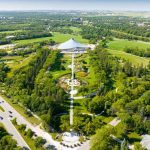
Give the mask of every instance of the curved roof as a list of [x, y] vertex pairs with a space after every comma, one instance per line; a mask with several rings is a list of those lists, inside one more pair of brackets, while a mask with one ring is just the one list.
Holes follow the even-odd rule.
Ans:
[[59, 49], [64, 50], [62, 49], [66, 50], [64, 49], [69, 49], [82, 48], [88, 48], [88, 46], [80, 43], [75, 40], [73, 38], [59, 45], [58, 48]]
[[141, 142], [142, 146], [148, 149], [149, 150], [150, 150], [150, 135], [144, 135], [142, 136], [143, 138]]

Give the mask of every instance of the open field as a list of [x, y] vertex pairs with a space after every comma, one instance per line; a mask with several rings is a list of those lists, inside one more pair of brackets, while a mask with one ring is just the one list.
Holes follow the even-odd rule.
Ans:
[[146, 42], [138, 41], [131, 41], [123, 39], [115, 39], [114, 41], [110, 41], [108, 45], [108, 47], [109, 49], [123, 51], [125, 47], [126, 49], [126, 47], [133, 48], [138, 48], [141, 49], [139, 48], [144, 49], [150, 48], [150, 43]]
[[27, 44], [41, 42], [46, 40], [50, 40], [51, 39], [58, 43], [61, 43], [66, 41], [70, 39], [70, 38], [74, 38], [78, 41], [82, 43], [88, 43], [88, 40], [84, 39], [79, 35], [65, 34], [64, 34], [57, 32], [53, 32], [52, 34], [54, 35], [51, 37], [44, 37], [32, 39], [22, 40], [15, 41], [16, 44]]
[[144, 64], [142, 65], [147, 66], [149, 63], [150, 59], [149, 58], [145, 58], [130, 54], [127, 53], [122, 51], [114, 50], [110, 50], [109, 48], [108, 52], [109, 52], [114, 56], [116, 56], [126, 60], [128, 60], [135, 65], [139, 65]]

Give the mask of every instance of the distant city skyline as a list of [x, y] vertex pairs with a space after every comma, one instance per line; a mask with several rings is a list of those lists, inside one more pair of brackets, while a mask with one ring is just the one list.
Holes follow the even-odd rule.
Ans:
[[75, 1], [67, 0], [0, 0], [0, 11], [7, 10], [112, 10], [129, 11], [127, 10], [136, 11], [150, 11], [150, 0], [124, 0], [126, 1], [120, 0], [73, 0]]

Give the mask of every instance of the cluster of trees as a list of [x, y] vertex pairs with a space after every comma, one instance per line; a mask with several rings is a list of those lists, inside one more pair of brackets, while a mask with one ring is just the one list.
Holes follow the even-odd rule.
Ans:
[[22, 33], [17, 33], [13, 35], [16, 36], [12, 39], [14, 40], [18, 40], [31, 39], [43, 37], [50, 37], [53, 35], [51, 33], [44, 31], [26, 31]]
[[[29, 31], [17, 32], [14, 31], [14, 33], [0, 34], [0, 45], [12, 43], [13, 40], [20, 40], [31, 39], [45, 37], [50, 37], [53, 35], [49, 32], [45, 31], [31, 31], [33, 30]], [[14, 37], [11, 38], [7, 38], [6, 35], [10, 35]]]
[[5, 79], [7, 75], [7, 73], [10, 69], [9, 68], [6, 64], [2, 62], [1, 64], [0, 62], [0, 82], [4, 82]]
[[0, 57], [5, 56], [9, 53], [6, 52], [6, 50], [0, 50]]
[[[96, 118], [96, 117], [84, 114], [83, 114], [77, 110], [75, 110], [74, 117], [74, 123], [72, 128], [76, 131], [82, 135], [83, 133], [83, 135], [87, 135], [87, 136], [95, 134], [96, 130], [100, 128], [105, 124], [100, 118]], [[68, 131], [70, 130], [70, 126], [68, 120], [69, 120], [69, 116], [67, 115], [63, 115], [62, 117], [61, 115], [60, 122], [60, 127], [61, 131]]]
[[139, 40], [143, 41], [148, 42], [150, 41], [149, 38], [135, 35], [127, 33], [122, 31], [123, 32], [117, 31], [113, 31], [112, 29], [111, 33], [112, 31], [112, 36], [122, 39], [135, 40]]
[[60, 113], [64, 111], [63, 101], [67, 98], [65, 93], [63, 89], [62, 89], [57, 85], [57, 81], [52, 77], [51, 71], [58, 70], [56, 69], [61, 69], [61, 64], [60, 60], [62, 56], [59, 52], [55, 51], [51, 51], [51, 52], [47, 49], [42, 49], [38, 50], [36, 55], [28, 65], [14, 72], [14, 76], [12, 78], [8, 79], [6, 83], [8, 92], [6, 94], [13, 99], [13, 101], [17, 103], [20, 102], [26, 107], [30, 109], [32, 111], [37, 113], [43, 120], [45, 124], [50, 124], [53, 120], [53, 116]]
[[[92, 44], [93, 43], [97, 41], [97, 39], [101, 39], [98, 37], [102, 36], [107, 37], [112, 37], [123, 38], [131, 40], [136, 40], [149, 41], [150, 34], [147, 25], [143, 26], [138, 26], [138, 23], [147, 22], [149, 21], [139, 18], [134, 18], [122, 16], [99, 16], [95, 17], [95, 16], [93, 17], [86, 17], [86, 20], [90, 21], [89, 30], [86, 26], [82, 28], [82, 36], [88, 39], [91, 39]], [[90, 28], [96, 30], [91, 33], [90, 30], [91, 32]], [[97, 31], [100, 30], [102, 31]], [[87, 30], [87, 34], [86, 32]]]
[[1, 149], [5, 150], [9, 150], [7, 149], [11, 150], [15, 150], [13, 149], [17, 150], [21, 150], [21, 148], [17, 146], [17, 142], [14, 140], [12, 138], [3, 127], [0, 127], [0, 149], [3, 150]]
[[123, 50], [128, 53], [129, 53], [142, 57], [150, 57], [150, 48], [146, 49], [133, 48], [129, 48], [127, 47]]
[[[150, 88], [149, 79], [150, 69], [149, 64], [147, 67], [139, 66], [133, 66], [130, 62], [124, 61], [121, 65], [118, 58], [113, 57], [104, 49], [98, 46], [94, 51], [90, 52], [90, 66], [92, 67], [92, 71], [94, 71], [95, 76], [95, 80], [93, 80], [93, 83], [86, 86], [82, 89], [82, 93], [84, 91], [87, 95], [95, 90], [95, 94], [94, 98], [90, 98], [85, 101], [84, 104], [88, 111], [92, 113], [98, 114], [102, 112], [104, 115], [111, 116], [118, 116], [121, 120], [124, 127], [124, 133], [123, 137], [128, 139], [127, 134], [130, 132], [134, 132], [138, 134], [150, 134], [150, 120], [148, 119], [150, 116], [150, 94], [149, 90]], [[109, 149], [109, 142], [111, 146], [111, 139], [109, 135], [108, 138], [101, 140], [101, 138], [105, 135], [102, 129], [96, 133], [93, 144], [92, 148], [93, 150], [98, 149]], [[91, 91], [92, 87], [94, 89]], [[101, 144], [104, 142], [106, 144]], [[115, 147], [118, 149], [118, 146]]]
[[[113, 150], [111, 149], [115, 150], [119, 150], [121, 149], [118, 143], [114, 141], [110, 135], [114, 134], [115, 130], [114, 132], [114, 129], [110, 128], [103, 128], [105, 127], [102, 128], [98, 130], [97, 130], [96, 134], [93, 138], [91, 142], [91, 150]], [[123, 150], [125, 150], [124, 148]]]
[[18, 125], [15, 117], [12, 121], [13, 125], [14, 124], [21, 134], [22, 134], [27, 138], [32, 139], [33, 142], [36, 149], [41, 150], [45, 149], [43, 147], [43, 146], [46, 142], [46, 140], [41, 137], [35, 137], [35, 133], [30, 129], [27, 129], [25, 124], [22, 124]]
[[96, 43], [96, 42], [104, 37], [111, 36], [111, 33], [109, 29], [101, 28], [103, 27], [91, 26], [86, 26], [82, 27], [82, 29], [81, 34], [83, 38], [91, 40], [90, 41], [90, 43]]

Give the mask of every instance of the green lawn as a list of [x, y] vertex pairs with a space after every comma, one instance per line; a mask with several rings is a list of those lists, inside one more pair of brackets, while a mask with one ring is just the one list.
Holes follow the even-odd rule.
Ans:
[[141, 57], [127, 53], [126, 53], [122, 51], [114, 50], [110, 50], [109, 48], [108, 52], [109, 52], [113, 55], [121, 58], [129, 61], [135, 65], [139, 65], [144, 64], [142, 65], [147, 66], [149, 63], [150, 59], [148, 58]]
[[51, 37], [44, 37], [32, 39], [22, 40], [18, 40], [14, 42], [17, 44], [27, 44], [41, 42], [46, 40], [50, 40], [51, 39], [58, 43], [61, 43], [66, 41], [70, 39], [71, 38], [73, 38], [82, 43], [88, 43], [88, 40], [84, 39], [79, 35], [65, 34], [64, 34], [57, 32], [53, 32], [52, 34], [54, 35]]
[[23, 116], [26, 120], [35, 125], [39, 125], [41, 122], [41, 121], [33, 116], [29, 117], [25, 112], [25, 109], [19, 105], [18, 104], [14, 104], [11, 100], [2, 95], [1, 95], [15, 110]]
[[89, 112], [88, 112], [84, 105], [83, 106], [83, 102], [87, 99], [75, 99], [74, 102], [74, 109], [80, 111], [82, 113], [91, 113]]
[[0, 107], [0, 111], [4, 111], [3, 112], [5, 111], [1, 105]]
[[71, 27], [69, 28], [75, 32], [73, 33], [79, 33], [81, 30], [81, 28], [75, 27]]
[[108, 45], [108, 47], [109, 49], [123, 51], [125, 47], [134, 48], [138, 48], [136, 47], [143, 49], [145, 49], [150, 48], [150, 43], [146, 42], [138, 41], [131, 41], [123, 39], [115, 39], [114, 41], [110, 41]]

